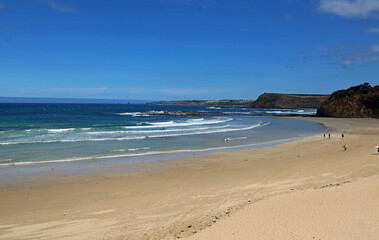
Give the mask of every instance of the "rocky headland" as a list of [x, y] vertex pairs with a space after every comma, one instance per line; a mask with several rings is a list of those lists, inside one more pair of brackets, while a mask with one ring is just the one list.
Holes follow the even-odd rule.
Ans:
[[277, 108], [281, 109], [288, 108], [317, 108], [321, 102], [327, 99], [330, 95], [321, 95], [299, 94], [289, 94], [269, 93], [265, 93], [260, 95], [257, 100], [195, 100], [173, 101], [164, 101], [150, 102], [146, 104], [178, 105], [200, 105], [223, 106], [248, 106], [251, 108]]
[[329, 98], [320, 105], [317, 110], [317, 116], [326, 117], [346, 117], [344, 118], [352, 117], [357, 118], [372, 117], [379, 118], [379, 85], [372, 87], [369, 83], [365, 83], [360, 85], [349, 88], [350, 89], [336, 91], [331, 94]]
[[[200, 105], [223, 106], [231, 106], [229, 105], [244, 107], [248, 106], [251, 108], [266, 108], [285, 109], [289, 108], [294, 109], [305, 109], [310, 108], [317, 109], [317, 116], [326, 117], [355, 117], [355, 118], [370, 117], [379, 118], [379, 86], [372, 87], [368, 82], [360, 85], [349, 88], [350, 89], [335, 91], [331, 95], [309, 94], [293, 94], [265, 93], [260, 95], [257, 100], [196, 100], [174, 101], [167, 101], [151, 102], [147, 104], [180, 105]], [[159, 113], [164, 115], [187, 116], [202, 116], [203, 113], [187, 112], [177, 112], [175, 113]], [[221, 113], [213, 113], [217, 115]]]
[[276, 108], [280, 109], [287, 108], [317, 108], [324, 100], [328, 99], [329, 95], [323, 95], [301, 94], [291, 94], [269, 93], [265, 93], [257, 97], [259, 98], [248, 106], [251, 108]]

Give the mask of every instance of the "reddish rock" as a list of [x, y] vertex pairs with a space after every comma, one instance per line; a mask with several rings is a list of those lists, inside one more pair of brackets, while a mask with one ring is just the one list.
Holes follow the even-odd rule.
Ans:
[[317, 110], [317, 116], [330, 117], [342, 117], [346, 118], [351, 117], [356, 118], [375, 117], [379, 117], [379, 86], [372, 87], [367, 83], [344, 90], [340, 90], [333, 93], [329, 98], [329, 99], [321, 103]]

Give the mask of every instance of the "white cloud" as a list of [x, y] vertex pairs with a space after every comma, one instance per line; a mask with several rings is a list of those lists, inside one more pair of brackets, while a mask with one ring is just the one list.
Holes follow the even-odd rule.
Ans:
[[349, 59], [345, 59], [347, 60], [344, 60], [336, 62], [330, 63], [332, 65], [337, 65], [341, 66], [346, 69], [350, 69], [354, 64], [355, 63], [351, 60]]
[[27, 92], [31, 92], [35, 93], [36, 92], [46, 94], [56, 94], [60, 96], [62, 94], [73, 96], [94, 96], [103, 94], [122, 93], [126, 93], [131, 94], [143, 92], [139, 89], [135, 88], [116, 88], [102, 87], [98, 87], [96, 88], [57, 88], [35, 89], [28, 89], [24, 90]]
[[373, 33], [379, 33], [379, 28], [371, 28], [366, 30], [368, 31], [366, 32]]
[[226, 89], [208, 88], [167, 88], [163, 89], [158, 89], [157, 92], [166, 93], [166, 94], [175, 95], [185, 95], [204, 94], [217, 93], [230, 92], [243, 91], [243, 89]]
[[291, 20], [292, 19], [292, 15], [287, 13], [285, 15], [284, 13], [284, 18], [288, 20]]
[[312, 56], [305, 56], [305, 59], [314, 58], [327, 59], [328, 64], [341, 66], [346, 69], [349, 69], [357, 65], [361, 65], [369, 63], [374, 64], [379, 64], [379, 45], [372, 45], [370, 48], [362, 49], [356, 46], [324, 46], [320, 45], [314, 47], [313, 52], [316, 54]]
[[376, 53], [379, 53], [379, 45], [375, 45], [371, 46], [372, 51]]
[[188, 96], [189, 98], [201, 95], [207, 96], [207, 94], [227, 93], [244, 91], [247, 89], [235, 89], [231, 88], [227, 89], [215, 88], [188, 88], [184, 87], [160, 88], [146, 88], [142, 87], [126, 88], [121, 87], [119, 88], [113, 88], [104, 86], [102, 87], [97, 87], [89, 88], [85, 87], [51, 88], [25, 88], [17, 91], [17, 93], [9, 94], [7, 95], [18, 95], [36, 97], [48, 97], [81, 98], [128, 98], [132, 97], [154, 99], [162, 99], [155, 96], [172, 96], [175, 98], [179, 96]]
[[353, 64], [352, 60], [345, 60], [341, 62], [343, 65], [352, 65]]
[[373, 15], [375, 12], [379, 11], [379, 0], [320, 0], [320, 4], [319, 9], [324, 12], [338, 15], [342, 17], [350, 18], [357, 17], [362, 18], [366, 18]]
[[165, 6], [166, 10], [169, 11], [170, 14], [175, 15], [179, 15], [188, 14], [188, 13], [197, 15], [204, 11], [208, 10], [212, 5], [213, 0], [161, 0], [161, 1]]
[[71, 7], [66, 6], [56, 1], [50, 0], [48, 0], [46, 1], [49, 6], [55, 10], [61, 12], [71, 13], [75, 13], [75, 9]]

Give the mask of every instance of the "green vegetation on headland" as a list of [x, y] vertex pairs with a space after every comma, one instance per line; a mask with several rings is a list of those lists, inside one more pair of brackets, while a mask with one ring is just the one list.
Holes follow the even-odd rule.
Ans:
[[330, 95], [290, 94], [265, 93], [260, 95], [256, 101], [252, 100], [217, 100], [213, 101], [209, 100], [195, 100], [173, 101], [167, 101], [151, 102], [147, 104], [178, 105], [205, 105], [222, 106], [227, 105], [248, 106], [252, 108], [317, 108], [321, 102], [327, 99]]
[[371, 87], [369, 83], [365, 83], [350, 88], [346, 90], [341, 90], [333, 92], [328, 99], [319, 106], [317, 110], [317, 116], [334, 117], [379, 117], [379, 85]]
[[379, 86], [371, 87], [369, 83], [365, 83], [360, 85], [352, 87], [346, 90], [339, 90], [334, 92], [330, 95], [295, 94], [265, 93], [259, 96], [257, 100], [221, 100], [217, 101], [199, 100], [150, 102], [149, 104], [185, 105], [235, 105], [248, 106], [251, 108], [276, 108], [280, 109], [287, 108], [304, 108], [317, 108], [317, 116], [334, 117], [379, 117]]
[[300, 94], [289, 94], [269, 93], [265, 93], [260, 95], [257, 100], [250, 104], [249, 107], [254, 108], [280, 108], [278, 109], [285, 108], [316, 108], [325, 100], [330, 96], [328, 95], [322, 95]]

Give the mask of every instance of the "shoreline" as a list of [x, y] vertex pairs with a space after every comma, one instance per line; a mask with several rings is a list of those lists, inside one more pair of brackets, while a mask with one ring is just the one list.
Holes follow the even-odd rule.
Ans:
[[[65, 239], [117, 239], [121, 238], [142, 239], [171, 239], [189, 236], [214, 224], [225, 217], [239, 211], [249, 204], [254, 205], [258, 200], [267, 199], [271, 196], [307, 189], [315, 189], [330, 184], [336, 184], [378, 174], [379, 168], [376, 153], [369, 145], [379, 142], [379, 127], [377, 119], [312, 119], [326, 124], [332, 131], [332, 139], [323, 139], [320, 135], [270, 147], [221, 153], [140, 165], [140, 171], [125, 173], [108, 173], [109, 169], [98, 169], [96, 174], [49, 178], [45, 176], [35, 177], [22, 184], [0, 185], [0, 204], [9, 208], [0, 210], [0, 239], [60, 238]], [[333, 135], [343, 128], [346, 136], [343, 141]], [[346, 142], [349, 147], [348, 153], [343, 151], [341, 142]], [[81, 226], [81, 230], [75, 226]]]
[[[188, 158], [196, 156], [201, 156], [220, 153], [270, 147], [282, 144], [287, 142], [296, 141], [318, 135], [327, 130], [324, 125], [325, 130], [321, 131], [318, 133], [310, 133], [305, 136], [292, 137], [262, 142], [256, 142], [239, 145], [229, 145], [226, 143], [221, 147], [214, 147], [202, 149], [188, 149], [161, 151], [131, 154], [123, 156], [116, 156], [89, 157], [55, 160], [50, 160], [35, 162], [25, 162], [0, 164], [0, 181], [4, 183], [5, 182], [18, 180], [18, 178], [38, 176], [38, 175], [45, 174], [64, 173], [64, 175], [73, 175], [90, 174], [92, 168], [111, 167], [115, 168], [117, 167], [127, 169], [126, 172], [133, 171], [129, 169], [134, 169], [138, 168], [138, 165], [164, 161], [179, 160], [184, 158]], [[274, 116], [264, 116], [264, 118], [277, 118]], [[304, 120], [298, 117], [292, 117], [293, 119]], [[291, 117], [282, 117], [285, 118], [291, 118]], [[16, 175], [12, 173], [19, 173]]]
[[[77, 166], [83, 164], [88, 165], [81, 171], [67, 174], [70, 175], [84, 174], [86, 169], [105, 166], [120, 167], [135, 167], [141, 164], [169, 161], [174, 161], [195, 156], [204, 156], [213, 154], [238, 151], [276, 146], [287, 142], [296, 141], [307, 138], [310, 138], [318, 134], [308, 136], [275, 140], [270, 142], [254, 143], [243, 145], [220, 147], [205, 149], [197, 149], [166, 151], [143, 154], [145, 153], [122, 157], [113, 156], [109, 157], [89, 158], [74, 160], [56, 160], [36, 162], [20, 163], [11, 164], [4, 166], [0, 166], [0, 178], [3, 183], [5, 179], [1, 179], [1, 175], [6, 175], [1, 171], [5, 172], [14, 170], [17, 172], [23, 172], [28, 175], [26, 171], [30, 171], [34, 167], [41, 169], [40, 172], [34, 172], [31, 176], [40, 174], [51, 169], [59, 169], [59, 171], [69, 171], [76, 170]], [[74, 165], [72, 166], [67, 166], [67, 164]]]

